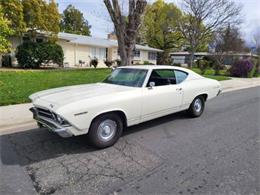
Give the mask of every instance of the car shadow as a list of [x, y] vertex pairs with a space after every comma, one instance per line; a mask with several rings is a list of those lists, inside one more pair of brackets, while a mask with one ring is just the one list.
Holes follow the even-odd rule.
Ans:
[[[0, 151], [2, 164], [7, 165], [19, 165], [24, 166], [28, 165], [42, 161], [51, 159], [65, 155], [87, 153], [94, 153], [101, 152], [105, 150], [110, 150], [107, 148], [102, 150], [98, 150], [87, 143], [89, 143], [86, 135], [68, 138], [62, 138], [44, 128], [39, 128], [37, 129], [31, 129], [26, 131], [9, 134], [0, 136]], [[172, 121], [177, 120], [189, 119], [184, 111], [179, 113], [169, 115], [134, 126], [130, 127], [123, 133], [123, 137], [137, 132], [164, 124]]]

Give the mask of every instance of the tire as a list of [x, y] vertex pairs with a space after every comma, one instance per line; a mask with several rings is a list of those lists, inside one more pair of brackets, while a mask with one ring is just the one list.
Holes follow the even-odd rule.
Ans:
[[193, 101], [190, 106], [188, 110], [187, 110], [189, 115], [192, 117], [197, 117], [201, 116], [202, 112], [203, 113], [205, 106], [205, 101], [203, 97], [201, 96], [197, 96]]
[[92, 144], [93, 145], [98, 148], [105, 148], [114, 145], [118, 140], [120, 138], [123, 131], [123, 122], [120, 116], [114, 113], [107, 113], [109, 114], [104, 114], [98, 117], [92, 122], [88, 136]]

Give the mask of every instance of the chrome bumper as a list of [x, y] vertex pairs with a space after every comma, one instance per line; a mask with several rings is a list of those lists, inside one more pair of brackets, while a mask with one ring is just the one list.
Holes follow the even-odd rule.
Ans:
[[33, 118], [39, 123], [43, 125], [43, 126], [56, 133], [62, 137], [64, 137], [64, 138], [73, 136], [73, 135], [69, 130], [67, 126], [62, 126], [56, 122], [45, 117], [39, 116], [36, 108], [34, 107], [33, 107], [29, 109], [33, 114]]

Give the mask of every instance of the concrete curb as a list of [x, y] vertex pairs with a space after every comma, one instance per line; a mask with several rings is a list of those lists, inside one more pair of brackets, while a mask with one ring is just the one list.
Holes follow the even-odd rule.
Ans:
[[[32, 117], [32, 113], [28, 109], [33, 106], [30, 102], [26, 104], [22, 104], [5, 106], [1, 106], [0, 109], [0, 135], [5, 134], [13, 130], [14, 129], [24, 129], [24, 127], [29, 126], [37, 127], [35, 122]], [[260, 86], [260, 78], [253, 78], [249, 79], [241, 78], [232, 78], [231, 80], [219, 81], [222, 85], [222, 93], [243, 89]]]
[[0, 131], [1, 131], [12, 126], [18, 126], [22, 124], [31, 123], [34, 121], [32, 117], [32, 113], [29, 110], [30, 106], [31, 108], [32, 106], [31, 102], [26, 104], [19, 104], [15, 105], [1, 106], [0, 109]]

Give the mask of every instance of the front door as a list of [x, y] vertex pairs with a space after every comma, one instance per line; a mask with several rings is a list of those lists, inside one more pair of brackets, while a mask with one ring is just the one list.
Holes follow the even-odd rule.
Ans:
[[[146, 87], [143, 92], [142, 115], [142, 121], [145, 121], [162, 116], [179, 111], [181, 107], [182, 101], [183, 91], [180, 84], [176, 84], [176, 80], [174, 70], [168, 69], [156, 69], [153, 70], [149, 79]], [[155, 85], [150, 88], [150, 84]]]

